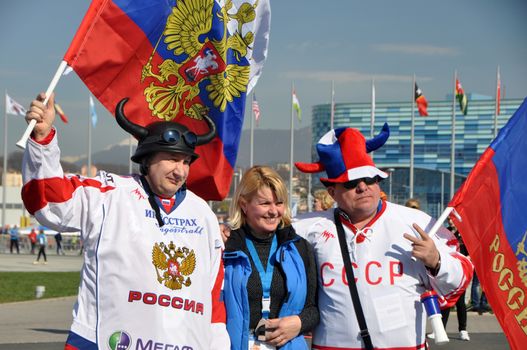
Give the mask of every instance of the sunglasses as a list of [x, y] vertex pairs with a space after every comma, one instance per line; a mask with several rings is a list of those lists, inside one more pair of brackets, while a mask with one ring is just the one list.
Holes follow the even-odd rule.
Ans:
[[350, 189], [354, 189], [358, 186], [360, 182], [364, 182], [367, 186], [372, 185], [378, 182], [378, 181], [377, 177], [364, 177], [366, 178], [361, 178], [343, 183], [342, 184], [344, 188], [350, 190]]
[[197, 137], [195, 133], [190, 131], [186, 131], [183, 133], [177, 130], [165, 130], [161, 136], [162, 140], [167, 143], [171, 144], [175, 144], [179, 143], [181, 139], [189, 146], [193, 148], [196, 146], [197, 141]]

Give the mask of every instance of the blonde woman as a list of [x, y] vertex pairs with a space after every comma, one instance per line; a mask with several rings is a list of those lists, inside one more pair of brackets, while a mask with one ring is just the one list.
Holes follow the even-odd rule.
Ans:
[[320, 320], [316, 302], [317, 277], [313, 250], [306, 240], [297, 235], [291, 225], [291, 214], [288, 204], [287, 190], [282, 179], [272, 168], [265, 166], [254, 166], [245, 173], [237, 189], [231, 204], [229, 225], [232, 230], [226, 243], [224, 257], [225, 275], [224, 299], [227, 312], [227, 327], [231, 341], [231, 350], [243, 350], [255, 348], [264, 349], [308, 349], [302, 334], [312, 330]]
[[333, 207], [334, 202], [333, 198], [329, 195], [328, 191], [324, 189], [319, 189], [314, 192], [314, 197], [313, 210], [316, 211], [324, 211], [332, 207]]

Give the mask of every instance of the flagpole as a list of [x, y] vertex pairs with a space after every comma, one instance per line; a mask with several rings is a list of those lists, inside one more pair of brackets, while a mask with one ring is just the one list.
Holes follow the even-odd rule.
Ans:
[[87, 173], [86, 177], [92, 177], [90, 176], [91, 172], [91, 161], [92, 163], [91, 155], [91, 151], [92, 147], [91, 142], [92, 138], [91, 133], [92, 135], [92, 120], [91, 111], [91, 107], [90, 105], [88, 123], [89, 123], [88, 132], [88, 158]]
[[3, 161], [2, 182], [2, 186], [3, 190], [2, 197], [2, 224], [1, 229], [5, 228], [6, 221], [5, 223], [6, 211], [6, 196], [7, 188], [6, 184], [7, 176], [7, 144], [8, 146], [7, 139], [8, 135], [7, 134], [8, 127], [7, 112], [7, 90], [5, 90], [5, 109], [4, 132], [4, 156]]
[[330, 121], [330, 130], [333, 130], [334, 128], [334, 112], [335, 108], [334, 91], [334, 81], [332, 80], [331, 98], [331, 102]]
[[500, 84], [501, 86], [500, 77], [500, 69], [499, 64], [497, 67], [496, 84], [495, 106], [494, 125], [494, 131], [493, 135], [495, 139], [496, 138], [498, 131], [498, 124], [499, 106], [500, 100], [499, 102], [500, 96]]
[[375, 91], [374, 78], [372, 78], [372, 82], [371, 101], [371, 112], [370, 131], [370, 137], [373, 138], [374, 136], [374, 132], [375, 114], [375, 105], [376, 101], [375, 100], [376, 96], [375, 95]]
[[413, 76], [412, 93], [412, 97], [411, 102], [412, 100], [411, 111], [411, 122], [410, 155], [410, 165], [409, 182], [410, 192], [409, 197], [412, 198], [414, 197], [414, 144], [415, 122], [415, 83], [416, 85], [415, 79], [415, 72]]
[[294, 82], [292, 82], [291, 85], [291, 111], [290, 134], [290, 159], [289, 188], [289, 203], [290, 207], [292, 206], [293, 184], [293, 164], [294, 142], [294, 115], [293, 100]]
[[253, 89], [252, 98], [251, 109], [250, 136], [250, 167], [252, 167], [254, 163], [254, 117], [255, 117], [253, 108], [255, 99], [254, 91]]
[[[52, 92], [53, 92], [61, 76], [67, 67], [67, 62], [62, 60], [53, 78], [46, 91], [45, 96], [44, 105], [46, 105]], [[25, 149], [28, 139], [34, 128], [36, 124], [36, 120], [32, 119], [28, 125], [23, 135], [20, 139], [16, 144], [19, 148]]]
[[451, 143], [451, 160], [450, 173], [451, 171], [450, 178], [450, 198], [453, 198], [455, 185], [455, 133], [456, 127], [455, 129], [456, 117], [456, 91], [457, 71], [454, 69], [453, 86], [454, 84], [452, 110]]

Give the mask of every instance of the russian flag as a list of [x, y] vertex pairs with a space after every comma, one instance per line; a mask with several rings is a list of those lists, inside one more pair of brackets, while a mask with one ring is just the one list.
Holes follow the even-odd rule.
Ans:
[[196, 151], [201, 157], [192, 165], [188, 182], [189, 188], [206, 200], [221, 200], [227, 195], [236, 160], [243, 121], [245, 102], [249, 87], [255, 86], [266, 56], [270, 16], [269, 0], [247, 0], [243, 2], [233, 1], [228, 9], [222, 1], [140, 0], [94, 0], [88, 10], [64, 58], [90, 90], [109, 111], [114, 113], [116, 105], [124, 96], [131, 98], [126, 106], [126, 115], [133, 122], [144, 126], [159, 120], [168, 120], [184, 124], [199, 135], [208, 131], [207, 125], [201, 118], [201, 113], [207, 113], [216, 124], [218, 135], [211, 143], [198, 147]]
[[524, 349], [527, 340], [527, 179], [527, 100], [526, 99], [480, 158], [464, 183], [452, 200], [449, 206], [454, 207], [462, 221], [452, 217], [466, 245], [485, 293], [498, 320], [507, 337], [512, 349]]

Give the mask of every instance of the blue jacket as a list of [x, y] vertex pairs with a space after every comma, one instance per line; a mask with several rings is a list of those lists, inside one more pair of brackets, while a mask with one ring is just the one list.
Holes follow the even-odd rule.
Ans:
[[[252, 271], [250, 260], [245, 252], [239, 246], [233, 250], [226, 249], [224, 256], [225, 275], [224, 280], [224, 299], [227, 315], [227, 328], [231, 341], [231, 350], [247, 350], [249, 338], [249, 321], [250, 315], [247, 291], [247, 282]], [[299, 314], [304, 308], [307, 293], [306, 288], [299, 288], [299, 286], [307, 286], [306, 272], [303, 260], [294, 244], [300, 237], [295, 234], [284, 242], [280, 242], [275, 256], [276, 263], [280, 265], [286, 276], [286, 285], [288, 298], [283, 303], [278, 317], [282, 317]], [[280, 348], [286, 350], [308, 350], [307, 345], [302, 334], [300, 334]], [[232, 232], [230, 239], [237, 237], [240, 243], [245, 245], [245, 236], [241, 229]]]

